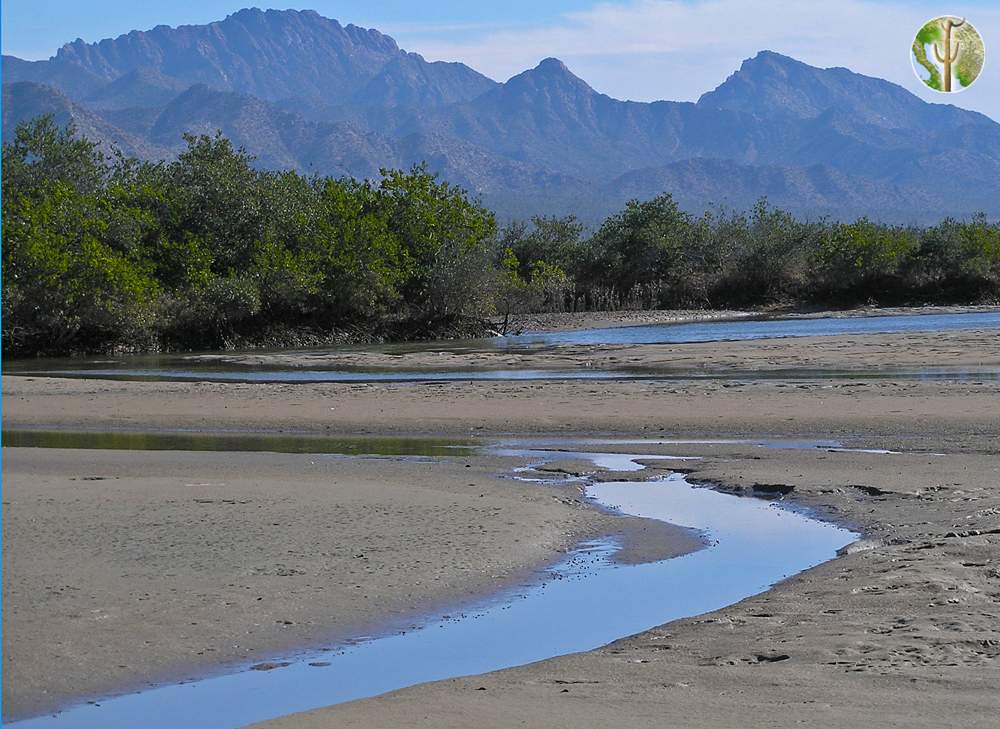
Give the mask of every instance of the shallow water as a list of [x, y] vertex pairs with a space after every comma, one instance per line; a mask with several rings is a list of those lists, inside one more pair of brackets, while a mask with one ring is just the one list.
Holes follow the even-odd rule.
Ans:
[[[318, 383], [410, 382], [645, 379], [666, 380], [715, 379], [746, 381], [780, 379], [903, 379], [1000, 380], [1000, 369], [967, 367], [832, 369], [800, 368], [765, 371], [709, 370], [700, 368], [622, 369], [481, 369], [447, 370], [443, 369], [339, 368], [316, 366], [247, 365], [228, 360], [232, 353], [208, 353], [192, 355], [163, 355], [45, 360], [23, 360], [4, 363], [4, 374], [146, 381], [188, 381]], [[481, 340], [339, 347], [309, 350], [283, 350], [282, 354], [300, 353], [307, 361], [310, 356], [362, 351], [395, 354], [445, 351], [470, 354], [503, 351], [540, 351], [563, 345], [651, 344], [749, 340], [763, 338], [1000, 328], [1000, 311], [957, 314], [934, 314], [798, 319], [741, 320], [592, 329], [565, 332], [535, 333]]]
[[977, 312], [971, 313], [893, 315], [864, 317], [839, 317], [718, 321], [587, 329], [573, 331], [534, 333], [502, 338], [505, 345], [512, 348], [560, 345], [685, 343], [748, 340], [765, 338], [819, 336], [847, 334], [890, 333], [924, 331], [951, 331], [983, 328], [988, 329], [1000, 328], [1000, 312]]
[[[846, 448], [840, 441], [819, 439], [687, 439], [653, 438], [621, 439], [562, 437], [538, 439], [512, 438], [487, 446], [483, 440], [456, 438], [364, 436], [340, 437], [300, 434], [212, 433], [164, 431], [159, 432], [117, 431], [46, 430], [26, 428], [13, 428], [2, 430], [2, 447], [84, 449], [299, 453], [353, 456], [420, 457], [458, 456], [479, 452], [530, 459], [536, 463], [544, 463], [554, 458], [590, 460], [598, 467], [611, 471], [626, 472], [643, 470], [642, 461], [674, 461], [695, 460], [699, 457], [648, 454], [594, 453], [590, 446], [614, 446], [743, 445], [779, 449], [821, 449], [833, 451], [890, 454], [895, 452], [884, 450]], [[526, 466], [514, 472], [530, 471], [532, 466]]]
[[4, 429], [2, 433], [2, 446], [8, 447], [134, 450], [164, 450], [335, 454], [354, 455], [403, 456], [455, 456], [479, 447], [473, 441], [457, 439], [404, 437], [330, 437], [310, 435], [273, 435], [235, 433], [209, 434], [202, 433], [50, 430]]
[[[690, 485], [679, 473], [660, 480], [587, 484], [586, 495], [603, 507], [702, 530], [711, 546], [682, 557], [638, 565], [619, 565], [611, 559], [618, 546], [609, 540], [584, 544], [547, 573], [547, 579], [450, 616], [435, 616], [414, 629], [297, 657], [289, 666], [266, 672], [246, 670], [182, 684], [164, 686], [69, 709], [59, 714], [10, 723], [23, 729], [121, 727], [237, 727], [276, 716], [375, 695], [418, 683], [502, 669], [568, 653], [589, 650], [675, 619], [711, 611], [763, 591], [784, 578], [825, 561], [857, 537], [852, 532], [768, 502], [733, 496]], [[575, 452], [597, 464], [640, 469], [647, 456]], [[536, 461], [566, 457], [564, 452], [507, 449], [506, 455], [518, 455]]]
[[344, 383], [388, 382], [420, 382], [542, 380], [579, 380], [640, 377], [632, 374], [587, 369], [575, 370], [552, 370], [530, 369], [438, 371], [363, 371], [302, 368], [252, 368], [233, 365], [230, 369], [204, 368], [124, 368], [34, 369], [16, 373], [42, 376], [139, 381], [193, 381], [303, 383], [337, 382]]
[[510, 381], [635, 380], [658, 381], [718, 380], [740, 382], [766, 381], [859, 380], [893, 379], [901, 380], [979, 382], [1000, 379], [1000, 368], [932, 367], [917, 369], [884, 367], [849, 370], [806, 368], [767, 370], [709, 370], [698, 368], [681, 369], [675, 368], [652, 371], [579, 369], [575, 370], [547, 370], [543, 369], [427, 371], [356, 371], [303, 368], [286, 369], [261, 367], [253, 368], [235, 366], [226, 370], [202, 368], [79, 368], [12, 371], [7, 373], [36, 376], [110, 380], [159, 382], [164, 381], [197, 382], [204, 381], [238, 383], [348, 383], [393, 382], [404, 383], [474, 381]]
[[[900, 452], [883, 449], [845, 447], [841, 441], [820, 439], [682, 439], [660, 438], [620, 439], [570, 437], [566, 438], [532, 439], [511, 439], [504, 442], [503, 447], [512, 452], [546, 454], [557, 453], [568, 457], [595, 455], [589, 452], [562, 450], [564, 446], [616, 446], [639, 445], [653, 446], [700, 445], [745, 445], [775, 449], [809, 450], [820, 449], [834, 452], [894, 455]], [[620, 459], [613, 462], [616, 467], [600, 465], [611, 470], [624, 471], [641, 470], [642, 466], [637, 461], [664, 459], [689, 460], [685, 457], [615, 454], [602, 454]], [[515, 446], [529, 442], [540, 450], [517, 450]]]

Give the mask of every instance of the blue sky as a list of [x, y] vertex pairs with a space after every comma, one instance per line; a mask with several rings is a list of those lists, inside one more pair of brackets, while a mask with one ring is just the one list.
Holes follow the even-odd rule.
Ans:
[[419, 3], [407, 0], [307, 0], [298, 3], [266, 2], [259, 0], [171, 0], [165, 3], [145, 3], [132, 0], [3, 0], [3, 52], [33, 59], [49, 57], [60, 45], [77, 37], [93, 41], [122, 34], [134, 29], [147, 29], [156, 25], [201, 24], [221, 19], [230, 13], [245, 7], [312, 9], [341, 21], [370, 26], [407, 25], [446, 29], [462, 33], [479, 28], [537, 24], [553, 20], [565, 13], [593, 7], [593, 0], [507, 0], [503, 2], [477, 2], [473, 0], [425, 0]]
[[[3, 52], [31, 59], [47, 58], [62, 44], [79, 37], [90, 42], [159, 24], [173, 25], [210, 22], [248, 5], [279, 8], [312, 8], [327, 16], [388, 32], [406, 49], [420, 52], [430, 60], [459, 60], [501, 81], [549, 56], [557, 56], [595, 88], [618, 98], [692, 100], [715, 86], [758, 50], [768, 48], [819, 66], [839, 65], [896, 82], [930, 101], [946, 101], [1000, 118], [1000, 49], [1000, 6], [999, 0], [800, 0], [545, 0], [506, 0], [497, 3], [472, 0], [304, 0], [298, 3], [227, 0], [174, 0], [164, 3], [143, 3], [132, 0], [3, 0]], [[985, 72], [971, 89], [945, 98], [923, 87], [911, 71], [908, 49], [914, 33], [925, 20], [943, 13], [965, 15], [982, 34], [988, 47]]]

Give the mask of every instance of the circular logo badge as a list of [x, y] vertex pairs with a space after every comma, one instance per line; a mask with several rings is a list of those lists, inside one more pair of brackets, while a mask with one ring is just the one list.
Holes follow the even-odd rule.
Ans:
[[968, 20], [954, 16], [940, 16], [925, 23], [918, 31], [912, 45], [911, 58], [913, 68], [918, 78], [930, 88], [943, 93], [959, 92], [972, 85], [981, 73], [985, 59], [985, 47], [982, 37]]

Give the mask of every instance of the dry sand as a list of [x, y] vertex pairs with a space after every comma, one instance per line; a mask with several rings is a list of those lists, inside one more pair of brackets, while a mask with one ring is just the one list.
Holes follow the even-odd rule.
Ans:
[[[789, 498], [861, 527], [876, 548], [851, 554], [711, 616], [673, 623], [601, 650], [486, 676], [416, 687], [389, 696], [280, 720], [273, 727], [647, 726], [668, 721], [692, 727], [792, 726], [993, 726], [1000, 710], [1000, 381], [812, 380], [791, 382], [480, 382], [447, 384], [212, 385], [4, 377], [4, 426], [480, 435], [486, 438], [507, 434], [781, 436], [849, 439], [873, 447], [905, 448], [923, 455], [882, 455], [684, 446], [710, 456], [693, 477], [751, 490], [754, 484], [780, 484], [795, 487]], [[5, 709], [9, 696], [25, 696], [23, 707], [123, 686], [135, 677], [197, 672], [246, 655], [197, 656], [196, 648], [239, 641], [263, 652], [348, 632], [365, 621], [407, 614], [414, 607], [460, 598], [493, 583], [494, 575], [523, 576], [525, 568], [551, 559], [577, 535], [610, 527], [566, 493], [517, 487], [492, 477], [506, 465], [481, 457], [462, 467], [339, 460], [335, 493], [306, 456], [4, 450]], [[834, 369], [862, 362], [884, 365], [996, 363], [997, 335], [907, 335], [887, 348], [883, 337], [833, 337], [740, 344], [739, 362], [755, 364], [821, 359]], [[99, 640], [80, 635], [87, 611], [140, 604], [137, 596], [153, 590], [163, 617], [122, 624]], [[262, 508], [237, 522], [244, 534], [222, 528], [236, 505], [214, 502], [201, 505], [189, 484], [220, 480]], [[183, 629], [193, 638], [174, 651], [160, 647], [162, 636], [179, 632], [171, 588], [194, 605], [210, 595], [198, 625]], [[137, 522], [160, 534], [155, 551], [122, 536], [112, 543], [87, 529], [107, 522], [109, 534]], [[642, 356], [728, 358], [735, 344], [653, 349]], [[367, 573], [349, 553], [368, 532], [381, 535], [378, 569]], [[309, 514], [336, 513], [341, 500], [365, 515], [364, 529], [343, 515], [343, 532], [321, 532], [324, 521]], [[47, 596], [46, 590], [75, 582], [87, 570], [100, 572], [99, 587], [70, 597]], [[306, 575], [253, 575], [252, 566], [290, 565]], [[200, 545], [206, 535], [229, 542], [216, 563]], [[325, 573], [314, 559], [317, 532], [329, 540]], [[144, 658], [144, 630], [162, 630], [153, 658]], [[394, 513], [430, 515], [434, 528], [424, 531]], [[38, 636], [60, 635], [57, 662]], [[255, 590], [267, 597], [259, 608], [238, 601]], [[119, 475], [118, 481], [68, 481], [71, 476]], [[298, 597], [282, 598], [286, 584], [300, 584]], [[105, 489], [122, 490], [109, 509]]]
[[954, 383], [909, 380], [691, 381], [482, 382], [399, 384], [310, 384], [306, 385], [112, 382], [108, 381], [4, 377], [4, 424], [8, 427], [59, 427], [88, 429], [269, 431], [344, 434], [426, 434], [464, 436], [503, 433], [705, 434], [764, 435], [786, 433], [848, 438], [863, 432], [892, 438], [925, 433], [929, 429], [963, 428], [975, 432], [996, 426], [1000, 380], [989, 377]]

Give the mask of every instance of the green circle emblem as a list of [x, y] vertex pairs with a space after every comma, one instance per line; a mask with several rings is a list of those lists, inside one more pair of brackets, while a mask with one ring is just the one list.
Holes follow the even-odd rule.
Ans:
[[985, 61], [985, 47], [982, 37], [968, 20], [954, 16], [940, 16], [925, 23], [916, 34], [911, 49], [911, 59], [914, 71], [919, 79], [930, 88], [943, 93], [959, 92], [972, 85], [980, 75]]

